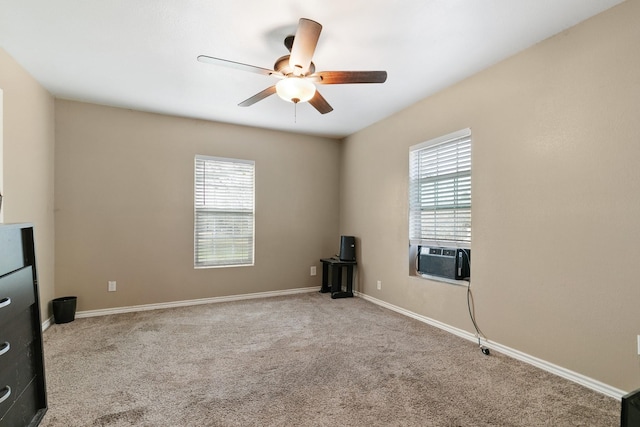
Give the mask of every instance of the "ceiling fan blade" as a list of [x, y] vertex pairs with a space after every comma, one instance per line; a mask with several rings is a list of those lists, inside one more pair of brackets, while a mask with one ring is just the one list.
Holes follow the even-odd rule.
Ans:
[[276, 71], [255, 66], [232, 61], [208, 56], [201, 55], [196, 58], [199, 62], [227, 67], [241, 70], [260, 74], [268, 76], [273, 75], [277, 77], [284, 77]]
[[387, 71], [324, 71], [313, 74], [310, 78], [314, 78], [313, 82], [320, 84], [346, 84], [369, 83], [384, 83], [387, 78]]
[[238, 104], [239, 106], [243, 107], [247, 107], [252, 105], [258, 102], [275, 93], [276, 93], [276, 89], [275, 85], [270, 87], [245, 100]]
[[284, 44], [288, 51], [291, 52], [295, 36], [294, 35], [290, 35], [286, 37], [285, 36]]
[[301, 18], [295, 35], [291, 49], [290, 62], [290, 66], [295, 75], [304, 75], [308, 72], [315, 49], [322, 29], [322, 25], [312, 20]]
[[334, 110], [328, 103], [324, 97], [316, 90], [315, 94], [308, 102], [322, 114], [326, 114]]

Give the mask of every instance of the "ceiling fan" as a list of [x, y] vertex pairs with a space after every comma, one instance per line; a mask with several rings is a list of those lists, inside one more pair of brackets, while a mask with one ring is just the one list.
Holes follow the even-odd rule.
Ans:
[[325, 99], [316, 89], [316, 84], [385, 83], [387, 76], [386, 71], [324, 71], [316, 72], [312, 58], [322, 29], [322, 25], [310, 19], [300, 18], [295, 35], [286, 36], [284, 43], [290, 54], [283, 56], [276, 60], [273, 70], [223, 59], [202, 55], [196, 57], [200, 62], [224, 66], [269, 76], [273, 76], [280, 79], [275, 85], [271, 86], [238, 104], [243, 107], [248, 107], [276, 93], [283, 99], [295, 104], [308, 101], [312, 106], [322, 114], [330, 113], [333, 109]]

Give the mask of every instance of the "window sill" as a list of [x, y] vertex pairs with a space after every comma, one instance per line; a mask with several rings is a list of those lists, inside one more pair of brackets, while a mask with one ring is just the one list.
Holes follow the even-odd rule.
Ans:
[[239, 264], [219, 265], [194, 265], [194, 269], [198, 270], [199, 269], [208, 269], [225, 268], [246, 267], [251, 267], [255, 264], [251, 263], [249, 264]]
[[458, 280], [437, 276], [422, 274], [416, 274], [415, 277], [416, 277], [433, 281], [441, 282], [454, 285], [467, 287], [469, 284], [469, 280]]

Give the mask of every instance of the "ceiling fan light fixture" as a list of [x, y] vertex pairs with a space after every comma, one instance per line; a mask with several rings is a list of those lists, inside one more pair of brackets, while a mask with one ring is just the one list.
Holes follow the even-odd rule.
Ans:
[[276, 91], [279, 97], [286, 101], [296, 103], [309, 101], [315, 95], [316, 89], [315, 85], [308, 80], [298, 77], [287, 77], [277, 82], [276, 87]]

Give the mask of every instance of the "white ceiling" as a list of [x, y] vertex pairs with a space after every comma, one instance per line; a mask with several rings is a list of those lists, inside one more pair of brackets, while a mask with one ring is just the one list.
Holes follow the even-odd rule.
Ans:
[[[327, 0], [320, 1], [281, 0], [0, 0], [0, 45], [37, 80], [56, 97], [166, 114], [340, 138], [353, 133], [501, 60], [621, 2], [617, 0]], [[202, 54], [272, 69], [276, 59], [288, 53], [282, 42], [286, 35], [293, 34], [301, 16], [322, 23], [323, 29], [313, 58], [317, 71], [368, 70], [387, 70], [389, 79], [383, 84], [337, 85], [318, 86], [321, 93], [335, 110], [322, 116], [310, 104], [299, 104], [294, 122], [294, 105], [272, 96], [249, 107], [237, 107], [238, 103], [277, 82], [273, 77], [197, 62], [196, 57]]]

